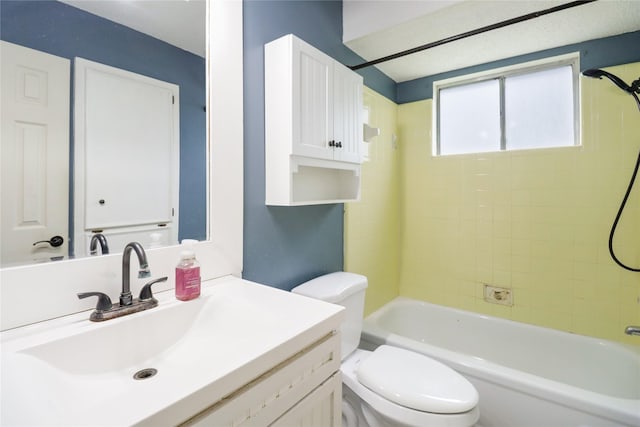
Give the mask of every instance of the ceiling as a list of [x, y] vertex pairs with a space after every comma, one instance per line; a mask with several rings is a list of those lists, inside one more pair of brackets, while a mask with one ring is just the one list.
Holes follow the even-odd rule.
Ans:
[[[378, 65], [379, 69], [395, 81], [400, 82], [559, 46], [640, 30], [640, 0], [600, 0], [598, 1], [471, 37]], [[344, 0], [344, 26], [345, 44], [368, 61], [495, 23], [569, 2], [554, 0]], [[206, 0], [60, 0], [66, 3], [145, 33], [203, 57], [205, 56]]]
[[[377, 65], [379, 69], [395, 81], [400, 82], [542, 50], [609, 36], [640, 30], [640, 0], [600, 0], [593, 3], [583, 5], [457, 41]], [[410, 6], [412, 2], [393, 0], [343, 0], [349, 4], [349, 10], [345, 7], [345, 26], [352, 22], [347, 14], [354, 13], [360, 17], [359, 26], [369, 15], [374, 31], [345, 41], [346, 45], [368, 61], [516, 17], [550, 8], [569, 1], [525, 0], [502, 0], [498, 1], [478, 0], [439, 1], [419, 0], [426, 12], [399, 23], [382, 28], [374, 13], [376, 8], [385, 13], [385, 6], [397, 9]], [[345, 27], [345, 34], [365, 34], [367, 30], [359, 27], [357, 31], [348, 31]]]
[[206, 40], [206, 0], [60, 0], [62, 2], [144, 33], [205, 58]]

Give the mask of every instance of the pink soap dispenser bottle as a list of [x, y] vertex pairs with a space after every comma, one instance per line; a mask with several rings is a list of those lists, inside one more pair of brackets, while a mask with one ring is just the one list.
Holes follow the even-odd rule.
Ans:
[[183, 250], [180, 255], [181, 255], [180, 263], [176, 266], [175, 275], [175, 295], [178, 300], [187, 301], [199, 297], [201, 290], [200, 266], [196, 259], [194, 250]]

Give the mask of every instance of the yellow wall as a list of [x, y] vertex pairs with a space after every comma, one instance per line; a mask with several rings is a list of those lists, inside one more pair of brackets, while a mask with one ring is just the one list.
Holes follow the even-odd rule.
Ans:
[[397, 105], [372, 90], [365, 88], [364, 97], [365, 108], [369, 110], [369, 125], [380, 128], [381, 133], [369, 143], [369, 161], [362, 164], [362, 177], [361, 198], [359, 202], [345, 204], [345, 270], [365, 275], [370, 279], [364, 314], [370, 313], [398, 295], [399, 281], [399, 233], [400, 229], [399, 176], [399, 152], [394, 147], [393, 136], [396, 132], [396, 117]]
[[[395, 195], [376, 193], [375, 187], [384, 184], [387, 162], [373, 163], [363, 176], [363, 203], [355, 220], [356, 205], [349, 205], [348, 260], [357, 245], [350, 239], [361, 233], [381, 238], [374, 249], [361, 240], [362, 258], [371, 255], [376, 258], [357, 261], [364, 274], [371, 273], [375, 296], [368, 307], [374, 307], [397, 292], [392, 284], [380, 280], [383, 258], [390, 257], [396, 229], [394, 217], [400, 216], [400, 295], [581, 334], [628, 342], [638, 342], [623, 333], [625, 325], [640, 325], [640, 273], [628, 272], [615, 265], [608, 255], [607, 245], [609, 230], [629, 179], [640, 145], [640, 115], [633, 99], [608, 81], [582, 78], [582, 146], [564, 148], [436, 157], [431, 156], [431, 124], [432, 100], [397, 106], [400, 163], [400, 212], [396, 211]], [[640, 267], [640, 182], [637, 182], [619, 226], [615, 242], [620, 257], [633, 266]], [[483, 301], [483, 283], [513, 288], [514, 303], [511, 308]], [[640, 76], [640, 62], [608, 69], [630, 83]], [[352, 226], [354, 221], [372, 222], [361, 230]], [[377, 206], [366, 205], [373, 198]]]

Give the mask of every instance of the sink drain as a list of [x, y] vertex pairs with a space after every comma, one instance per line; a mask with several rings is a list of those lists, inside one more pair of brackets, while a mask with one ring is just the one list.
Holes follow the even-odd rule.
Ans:
[[144, 380], [152, 377], [156, 375], [158, 371], [154, 368], [147, 368], [139, 371], [134, 374], [133, 377], [136, 380]]

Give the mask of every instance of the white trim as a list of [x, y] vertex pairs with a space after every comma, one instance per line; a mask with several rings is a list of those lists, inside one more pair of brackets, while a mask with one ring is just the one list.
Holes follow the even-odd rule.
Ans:
[[436, 88], [448, 87], [458, 85], [462, 83], [471, 83], [497, 77], [528, 73], [537, 70], [552, 68], [558, 66], [572, 64], [577, 65], [579, 71], [579, 66], [580, 52], [570, 53], [512, 65], [507, 66], [454, 77], [433, 82], [434, 96]]
[[235, 0], [209, 0], [209, 13], [208, 20], [209, 28], [207, 64], [208, 72], [208, 119], [210, 156], [208, 206], [210, 239], [217, 244], [226, 255], [233, 268], [230, 273], [240, 277], [242, 272], [243, 258], [243, 212], [244, 196], [243, 147], [244, 143], [243, 134], [244, 119], [243, 98], [243, 2]]

